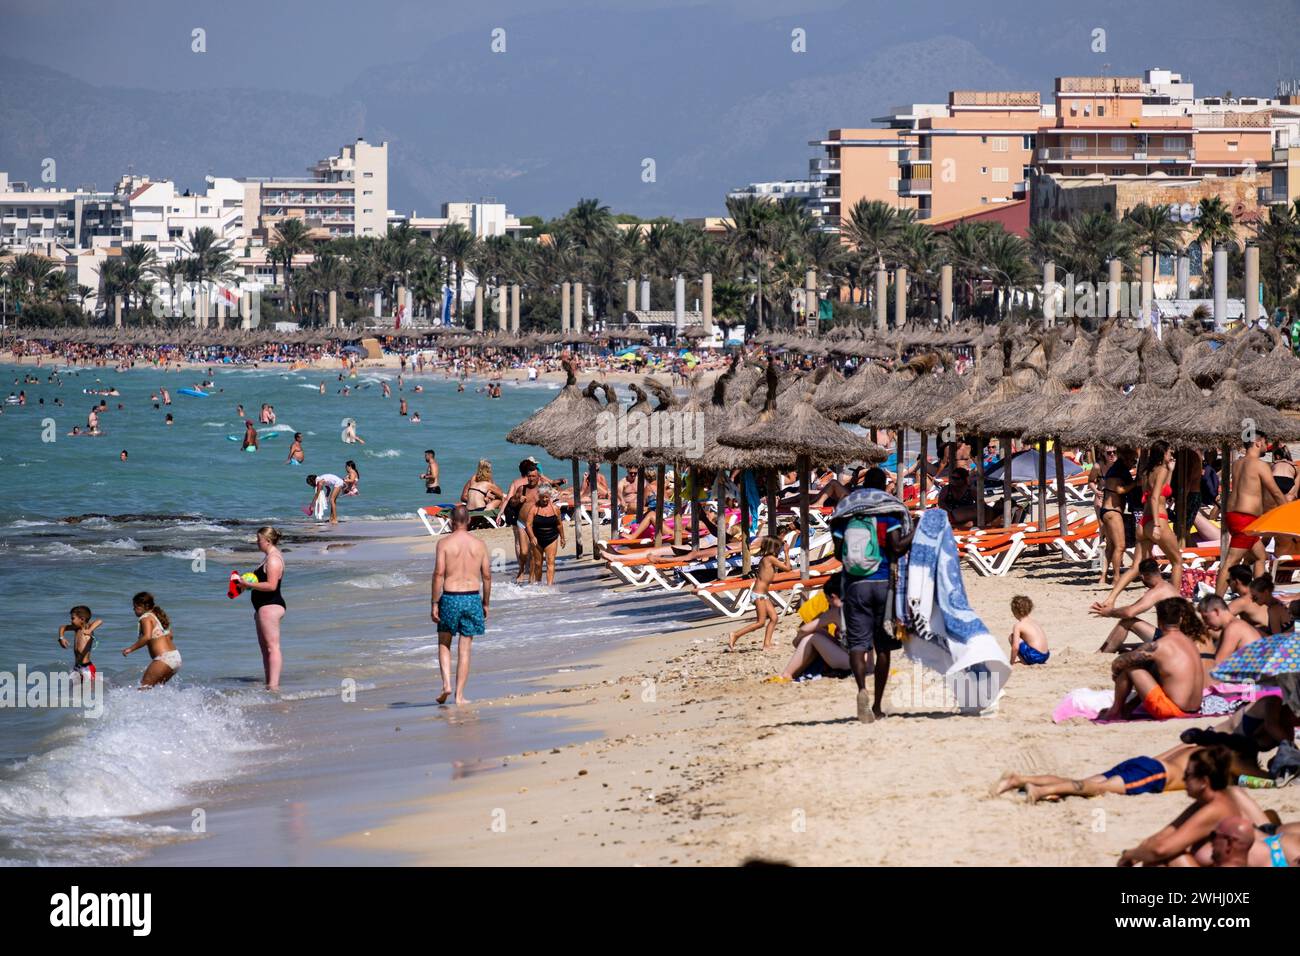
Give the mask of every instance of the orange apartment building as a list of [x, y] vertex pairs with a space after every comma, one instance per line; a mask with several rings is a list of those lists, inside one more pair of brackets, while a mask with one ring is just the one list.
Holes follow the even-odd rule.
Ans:
[[[1237, 179], [1233, 186], [1249, 186], [1250, 206], [1288, 200], [1291, 181], [1278, 188], [1279, 150], [1283, 171], [1300, 143], [1300, 114], [1287, 99], [1194, 97], [1192, 84], [1167, 70], [1152, 69], [1142, 77], [1057, 77], [1052, 104], [1043, 104], [1037, 91], [952, 91], [946, 104], [913, 104], [876, 119], [877, 128], [831, 130], [825, 139], [811, 142], [826, 154], [811, 161], [812, 171], [825, 177], [821, 206], [827, 227], [833, 230], [859, 199], [873, 199], [916, 212], [919, 219], [941, 227], [965, 219], [995, 217], [1021, 233], [1030, 221], [1030, 189], [1048, 185], [1055, 198], [1043, 209], [1035, 196], [1034, 215], [1058, 216], [1069, 212], [1058, 201], [1066, 187], [1118, 182], [1138, 186], [1206, 185], [1204, 180]], [[1241, 210], [1243, 190], [1224, 185], [1235, 209], [1249, 221], [1251, 210]], [[1125, 191], [1136, 198], [1145, 194], [1136, 187]]]

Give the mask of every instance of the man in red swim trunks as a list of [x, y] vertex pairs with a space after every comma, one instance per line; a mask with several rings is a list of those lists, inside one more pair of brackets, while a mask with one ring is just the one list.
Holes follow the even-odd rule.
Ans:
[[1266, 553], [1260, 536], [1245, 533], [1244, 529], [1264, 513], [1266, 500], [1270, 509], [1285, 504], [1285, 497], [1276, 484], [1270, 467], [1261, 458], [1267, 446], [1266, 437], [1257, 433], [1252, 440], [1243, 442], [1244, 454], [1232, 464], [1230, 487], [1225, 524], [1230, 536], [1228, 558], [1220, 564], [1216, 580], [1216, 593], [1221, 595], [1226, 591], [1230, 567], [1249, 559], [1253, 560], [1255, 577], [1264, 573]]

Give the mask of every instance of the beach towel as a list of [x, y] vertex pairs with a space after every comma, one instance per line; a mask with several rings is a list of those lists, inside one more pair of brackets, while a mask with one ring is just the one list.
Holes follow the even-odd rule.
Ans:
[[1012, 672], [1005, 647], [993, 637], [971, 606], [962, 581], [961, 562], [947, 514], [938, 508], [925, 511], [917, 524], [910, 554], [899, 562], [896, 615], [911, 635], [904, 645], [908, 658], [944, 675], [945, 683], [964, 710], [981, 711], [994, 704]]
[[745, 469], [742, 475], [742, 480], [745, 496], [748, 502], [750, 520], [746, 535], [751, 539], [758, 533], [760, 526], [758, 508], [763, 499], [759, 489], [755, 473], [752, 469]]
[[[1217, 716], [1225, 716], [1264, 696], [1282, 693], [1278, 688], [1263, 688], [1253, 685], [1214, 684], [1204, 690], [1201, 707], [1198, 712], [1185, 715], [1185, 719]], [[1101, 689], [1079, 688], [1070, 692], [1057, 704], [1052, 713], [1053, 723], [1062, 723], [1068, 720], [1081, 718], [1099, 723], [1126, 722], [1122, 721], [1098, 721], [1098, 715], [1109, 709], [1114, 701], [1114, 689]], [[1154, 719], [1139, 707], [1126, 721]]]

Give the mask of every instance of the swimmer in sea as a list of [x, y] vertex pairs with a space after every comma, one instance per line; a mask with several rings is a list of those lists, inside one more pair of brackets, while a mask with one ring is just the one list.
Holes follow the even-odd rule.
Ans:
[[142, 676], [141, 685], [142, 689], [166, 683], [179, 671], [182, 663], [180, 652], [176, 649], [168, 616], [164, 610], [156, 604], [150, 592], [140, 592], [133, 597], [133, 610], [139, 620], [139, 637], [135, 643], [122, 651], [123, 657], [147, 645], [152, 659]]
[[439, 466], [435, 459], [437, 455], [433, 449], [429, 449], [424, 452], [426, 470], [420, 477], [426, 484], [426, 494], [441, 494], [441, 489], [439, 475]]
[[286, 462], [286, 463], [295, 462], [302, 464], [306, 458], [302, 446], [302, 433], [295, 431]]
[[120, 453], [120, 461], [124, 463], [128, 461], [128, 454], [127, 450], [123, 449]]
[[408, 415], [408, 408], [407, 403], [405, 398], [401, 398], [399, 404], [399, 415], [404, 416]]
[[258, 436], [255, 426], [251, 420], [245, 420], [245, 432], [242, 443], [241, 449], [246, 451], [248, 448], [258, 449]]
[[412, 414], [409, 420], [411, 424], [417, 424], [421, 422], [421, 419], [419, 415], [418, 410]]
[[88, 676], [93, 681], [96, 675], [96, 669], [90, 658], [95, 639], [94, 631], [103, 624], [102, 619], [94, 619], [90, 608], [81, 604], [70, 609], [70, 623], [60, 627], [58, 631], [58, 643], [65, 649], [71, 646], [64, 633], [71, 628], [75, 632], [72, 645], [74, 652], [74, 672]]
[[349, 419], [345, 428], [343, 439], [344, 443], [354, 443], [365, 444], [365, 441], [357, 435], [355, 422]]
[[242, 404], [237, 404], [237, 416], [242, 419], [245, 417], [244, 408]]

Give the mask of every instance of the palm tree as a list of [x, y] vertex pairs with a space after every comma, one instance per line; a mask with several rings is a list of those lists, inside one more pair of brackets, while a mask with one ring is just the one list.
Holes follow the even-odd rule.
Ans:
[[186, 268], [186, 281], [194, 283], [197, 290], [213, 282], [221, 282], [234, 276], [232, 255], [229, 251], [230, 241], [220, 239], [210, 227], [202, 227], [192, 230], [188, 238], [180, 244], [189, 255]]
[[128, 311], [136, 306], [143, 306], [144, 299], [152, 289], [150, 278], [158, 266], [157, 253], [150, 247], [137, 242], [124, 248], [122, 257], [124, 262], [127, 291], [127, 305]]
[[460, 323], [461, 319], [463, 281], [466, 263], [476, 258], [479, 244], [478, 238], [460, 223], [453, 223], [441, 232], [435, 245], [438, 252], [455, 269], [455, 321]]
[[1158, 270], [1161, 256], [1174, 256], [1179, 252], [1184, 226], [1171, 215], [1173, 207], [1166, 204], [1149, 205], [1142, 203], [1127, 212], [1125, 219], [1129, 222], [1137, 248], [1152, 258], [1153, 271]]
[[[1220, 246], [1236, 246], [1235, 222], [1230, 210], [1219, 195], [1201, 199], [1198, 205], [1199, 215], [1195, 224], [1194, 241], [1202, 247], [1209, 246], [1212, 254]], [[1207, 281], [1213, 295], [1213, 267], [1202, 269], [1202, 287], [1205, 288]], [[1202, 255], [1202, 262], [1213, 262]]]
[[1113, 213], [1102, 211], [1079, 214], [1070, 219], [1061, 230], [1062, 255], [1067, 271], [1075, 276], [1076, 280], [1103, 283], [1108, 280], [1108, 262], [1116, 258], [1126, 264], [1131, 264], [1133, 253], [1133, 229], [1131, 225], [1116, 218]]
[[292, 288], [293, 272], [293, 260], [295, 256], [312, 248], [308, 228], [302, 219], [294, 217], [281, 220], [275, 227], [275, 232], [272, 242], [272, 248], [277, 250], [285, 271], [285, 298], [286, 308], [292, 310], [294, 301]]
[[859, 199], [850, 210], [849, 215], [841, 221], [841, 234], [846, 242], [857, 252], [860, 258], [859, 272], [865, 276], [869, 266], [877, 271], [884, 271], [894, 261], [898, 244], [905, 224], [914, 221], [915, 213], [910, 210], [901, 211], [880, 200]]
[[187, 264], [185, 260], [177, 258], [170, 260], [161, 267], [160, 276], [165, 280], [170, 290], [172, 311], [173, 318], [177, 316], [180, 302], [180, 290], [186, 278], [187, 272]]
[[[1029, 248], [1025, 241], [999, 227], [988, 231], [984, 238], [982, 271], [993, 282], [995, 293], [1002, 290], [1006, 311], [1010, 311], [1012, 297], [1015, 289], [1033, 280], [1035, 273], [1030, 260]], [[997, 317], [1002, 317], [1000, 310]]]
[[1295, 211], [1285, 206], [1270, 206], [1268, 218], [1257, 225], [1256, 243], [1260, 251], [1260, 270], [1270, 307], [1276, 308], [1282, 304], [1288, 290], [1294, 287], [1296, 275], [1296, 266], [1300, 259], [1300, 221], [1296, 214], [1300, 209], [1299, 201]]
[[895, 251], [900, 264], [906, 268], [913, 284], [914, 294], [909, 299], [913, 305], [921, 301], [930, 302], [936, 297], [939, 273], [946, 260], [944, 245], [932, 227], [919, 222], [907, 222], [901, 230]]
[[[761, 328], [764, 318], [764, 276], [771, 254], [779, 245], [782, 230], [777, 220], [777, 207], [765, 200], [753, 196], [727, 197], [726, 203], [729, 219], [727, 226], [728, 240], [736, 246], [742, 257], [753, 263], [757, 290], [756, 300], [756, 323]], [[653, 245], [653, 226], [648, 238], [648, 245]]]
[[580, 198], [575, 206], [566, 213], [562, 221], [565, 227], [571, 230], [576, 241], [584, 248], [591, 248], [602, 233], [607, 233], [613, 230], [613, 216], [608, 206], [602, 205], [598, 199]]
[[16, 299], [19, 304], [25, 301], [40, 301], [47, 279], [55, 270], [53, 261], [35, 253], [24, 253], [15, 257], [9, 265], [9, 275]]

